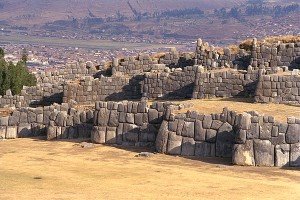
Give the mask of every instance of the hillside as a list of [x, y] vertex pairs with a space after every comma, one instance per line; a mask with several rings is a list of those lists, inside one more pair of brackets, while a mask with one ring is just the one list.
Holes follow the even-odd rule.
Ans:
[[[101, 1], [91, 0], [82, 1], [74, 0], [63, 0], [65, 1], [57, 0], [0, 0], [0, 19], [6, 21], [17, 24], [37, 24], [72, 18], [82, 18], [91, 16], [102, 17], [113, 15], [118, 11], [125, 16], [130, 16], [133, 14], [128, 4], [128, 0], [114, 0], [110, 1], [100, 0]], [[234, 5], [238, 5], [246, 1], [244, 0], [229, 0], [225, 2], [222, 0], [216, 0], [212, 1], [206, 0], [187, 0], [183, 1], [179, 0], [163, 0], [165, 1], [154, 0], [150, 1], [146, 0], [131, 0], [129, 1], [133, 8], [140, 12], [149, 12], [166, 10], [190, 8], [200, 8], [203, 10], [209, 10], [222, 7], [231, 7]]]

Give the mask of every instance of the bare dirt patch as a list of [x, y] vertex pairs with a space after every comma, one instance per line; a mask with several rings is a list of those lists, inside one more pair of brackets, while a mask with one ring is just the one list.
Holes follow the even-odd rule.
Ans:
[[230, 161], [226, 159], [209, 159], [201, 160], [194, 158], [187, 158], [162, 155], [157, 155], [149, 157], [134, 157], [138, 154], [136, 149], [124, 149], [100, 145], [96, 145], [92, 148], [82, 148], [73, 142], [53, 142], [30, 139], [17, 139], [0, 142], [0, 199], [297, 199], [300, 194], [300, 168], [283, 169], [275, 168], [241, 167], [230, 165]]

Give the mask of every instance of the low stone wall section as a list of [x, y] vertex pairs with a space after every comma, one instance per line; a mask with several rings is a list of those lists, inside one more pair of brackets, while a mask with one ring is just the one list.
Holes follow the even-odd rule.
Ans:
[[136, 102], [130, 102], [96, 102], [96, 109], [94, 115], [94, 125], [91, 138], [93, 142], [97, 143], [110, 144], [116, 144], [130, 146], [154, 146], [158, 130], [163, 119], [164, 113], [169, 103], [155, 102], [149, 108], [146, 101]]
[[[256, 102], [263, 103], [275, 103], [296, 104], [300, 104], [300, 74], [296, 73], [298, 74], [292, 75], [268, 75], [262, 76], [259, 80], [256, 91], [255, 96], [255, 98]], [[297, 72], [297, 70], [294, 71]]]
[[142, 92], [143, 96], [151, 99], [162, 98], [168, 99], [183, 98], [191, 98], [192, 96], [195, 79], [199, 66], [188, 66], [182, 69], [180, 68], [173, 69], [166, 72], [154, 73], [146, 73], [144, 81], [142, 83]]
[[210, 72], [206, 72], [203, 70], [199, 70], [196, 77], [195, 84], [193, 92], [193, 99], [203, 99], [219, 97], [237, 97], [235, 96], [245, 97], [254, 96], [257, 84], [258, 78], [262, 72], [258, 70], [239, 71], [231, 69], [231, 70], [224, 69], [224, 70], [217, 72], [212, 71]]
[[118, 76], [106, 77], [102, 76], [99, 78], [94, 79], [93, 77], [85, 77], [79, 81], [79, 83], [74, 82], [70, 82], [64, 86], [63, 102], [67, 103], [71, 100], [75, 100], [77, 102], [81, 104], [93, 104], [97, 101], [121, 100], [130, 99], [141, 99], [141, 94], [140, 83], [143, 79], [143, 76], [135, 76], [130, 78], [128, 77], [116, 77]]
[[275, 121], [273, 117], [260, 115], [256, 112], [252, 112], [239, 114], [234, 111], [230, 111], [225, 108], [221, 114], [200, 114], [196, 112], [189, 112], [185, 114], [170, 114], [165, 116], [165, 119], [162, 123], [156, 139], [156, 148], [158, 152], [174, 155], [210, 157], [232, 157], [233, 164], [241, 165], [262, 166], [300, 166], [300, 120], [292, 117], [287, 119], [287, 123]]

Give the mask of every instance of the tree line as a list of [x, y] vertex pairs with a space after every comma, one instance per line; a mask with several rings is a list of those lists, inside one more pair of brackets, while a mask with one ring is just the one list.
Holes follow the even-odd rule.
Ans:
[[36, 78], [34, 74], [30, 73], [30, 72], [27, 67], [26, 63], [28, 58], [27, 51], [23, 48], [22, 56], [21, 60], [16, 63], [18, 64], [14, 64], [11, 62], [6, 62], [5, 57], [5, 53], [3, 48], [0, 48], [0, 95], [4, 95], [6, 92], [6, 90], [11, 89], [13, 95], [18, 94], [20, 94], [21, 90], [22, 90], [23, 86], [32, 86], [36, 85]]

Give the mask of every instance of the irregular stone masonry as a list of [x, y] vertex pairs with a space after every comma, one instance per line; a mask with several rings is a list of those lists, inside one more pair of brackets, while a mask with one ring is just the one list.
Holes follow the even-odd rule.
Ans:
[[265, 103], [270, 103], [268, 102], [277, 103], [296, 104], [300, 104], [300, 74], [298, 74], [298, 70], [295, 70], [295, 75], [268, 75], [262, 76], [259, 80], [258, 85], [256, 91], [255, 98], [256, 102]]
[[259, 75], [264, 73], [263, 70], [249, 70], [247, 71], [227, 70], [216, 72], [210, 71], [212, 72], [206, 72], [203, 70], [198, 70], [198, 71], [193, 92], [193, 98], [196, 99], [210, 98], [221, 97], [232, 97], [237, 96], [248, 97], [254, 96]]
[[194, 111], [183, 114], [170, 114], [165, 116], [165, 120], [162, 123], [156, 139], [156, 150], [161, 153], [176, 155], [210, 157], [232, 157], [233, 164], [242, 165], [267, 166], [300, 166], [300, 119], [292, 118], [287, 118], [287, 123], [276, 122], [273, 117], [260, 115], [256, 112], [238, 114], [234, 111], [230, 111], [225, 108], [221, 114], [201, 114]]
[[252, 48], [251, 53], [250, 65], [251, 65], [255, 68], [260, 66], [261, 65], [268, 67], [285, 66], [289, 66], [292, 68], [300, 68], [300, 43], [279, 44], [275, 44], [269, 45], [265, 44], [257, 45], [257, 43], [255, 39], [254, 39]]
[[25, 86], [22, 90], [20, 95], [12, 95], [10, 91], [7, 94], [0, 98], [0, 107], [6, 107], [4, 106], [14, 107], [14, 106], [18, 108], [30, 106], [35, 105], [49, 105], [55, 102], [58, 103], [62, 103], [63, 93], [63, 84], [68, 80], [72, 80], [87, 75], [94, 75], [97, 71], [94, 65], [89, 62], [85, 63], [81, 61], [80, 62], [70, 63], [67, 64], [65, 69], [61, 69], [57, 71], [53, 72], [49, 72], [43, 73], [37, 76], [37, 86], [29, 87]]
[[160, 98], [183, 98], [192, 97], [192, 95], [195, 79], [196, 74], [199, 67], [197, 66], [188, 66], [183, 69], [179, 68], [174, 69], [173, 68], [171, 72], [168, 68], [166, 72], [152, 73], [146, 73], [144, 81], [142, 83], [142, 92], [143, 96], [153, 99]]
[[86, 77], [80, 80], [80, 83], [73, 83], [71, 82], [65, 85], [64, 88], [63, 102], [67, 103], [68, 101], [73, 100], [79, 103], [84, 104], [92, 104], [96, 101], [120, 100], [129, 99], [137, 99], [141, 98], [141, 94], [140, 83], [142, 77], [138, 76], [130, 77], [132, 78], [126, 77], [115, 77], [117, 76], [107, 77], [101, 76], [100, 78]]
[[121, 103], [113, 102], [96, 102], [96, 110], [94, 114], [94, 125], [92, 133], [92, 141], [96, 143], [117, 144], [123, 145], [140, 146], [152, 146], [155, 142], [156, 136], [164, 115], [166, 108], [169, 103], [154, 102], [149, 108], [146, 101], [142, 101], [140, 102], [119, 102]]
[[239, 115], [238, 122], [238, 128], [236, 132], [236, 138], [233, 150], [233, 163], [239, 165], [271, 166], [276, 166], [280, 167], [285, 166], [300, 166], [300, 120], [293, 117], [287, 118], [287, 123], [278, 122], [274, 120], [274, 117], [260, 115], [256, 112], [250, 112]]
[[204, 66], [205, 68], [209, 70], [218, 69], [225, 66], [229, 68], [240, 67], [244, 68], [248, 66], [249, 64], [249, 55], [246, 51], [242, 49], [236, 54], [232, 54], [230, 49], [229, 48], [225, 48], [223, 49], [224, 53], [218, 53], [213, 46], [209, 46], [208, 43], [203, 43], [202, 39], [198, 39], [196, 48], [195, 57], [195, 64]]
[[[56, 104], [49, 106], [34, 108], [20, 108], [14, 111], [10, 116], [4, 117], [0, 117], [0, 138], [12, 139], [16, 138], [31, 137], [45, 135], [47, 134], [47, 128], [54, 126], [58, 126], [62, 127], [71, 126], [77, 128], [74, 136], [68, 135], [69, 138], [83, 137], [82, 134], [75, 135], [79, 133], [80, 128], [85, 126], [85, 123], [90, 123], [90, 127], [92, 126], [93, 112], [90, 110], [80, 112], [73, 108], [69, 105], [63, 103], [62, 105]], [[59, 138], [65, 138], [65, 134], [63, 137], [59, 131], [63, 131], [66, 129], [62, 128], [55, 130], [55, 134], [48, 132], [48, 139]], [[90, 137], [90, 135], [83, 135], [86, 137]], [[88, 128], [84, 128], [84, 132], [85, 130]]]

